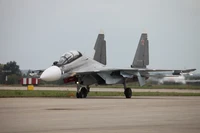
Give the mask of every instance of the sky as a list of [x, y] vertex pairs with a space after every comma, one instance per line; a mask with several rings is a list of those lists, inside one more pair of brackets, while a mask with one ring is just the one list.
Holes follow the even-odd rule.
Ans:
[[129, 67], [132, 63], [141, 33], [146, 31], [148, 34], [149, 43], [150, 63], [149, 68], [172, 69], [179, 69], [196, 68], [200, 73], [200, 44], [198, 39], [200, 38], [200, 0], [0, 0], [0, 63], [3, 64], [10, 61], [16, 61], [21, 69], [44, 69], [52, 65], [54, 61], [59, 60], [60, 56], [64, 53], [71, 50], [78, 50], [92, 58], [94, 53], [93, 49], [97, 36], [102, 29], [105, 35], [105, 39], [107, 43], [107, 65], [110, 67]]

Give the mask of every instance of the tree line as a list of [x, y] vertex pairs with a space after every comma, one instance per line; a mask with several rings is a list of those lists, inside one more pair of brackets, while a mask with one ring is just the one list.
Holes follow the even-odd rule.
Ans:
[[[21, 77], [22, 78], [29, 78], [30, 76], [31, 70], [27, 70], [29, 71], [26, 73], [22, 73], [21, 69], [20, 71], [20, 67], [19, 64], [18, 66], [16, 61], [12, 61], [8, 62], [5, 64], [1, 64], [0, 62], [0, 84], [10, 84], [8, 85], [15, 84], [20, 84]], [[52, 82], [50, 82], [40, 81], [40, 85], [48, 85], [46, 84], [55, 85], [63, 85], [64, 83], [62, 79], [60, 79], [60, 80]]]
[[7, 64], [1, 64], [0, 62], [0, 84], [19, 84], [20, 82], [20, 80], [22, 76], [19, 65], [16, 65], [18, 64], [14, 61], [10, 61], [10, 62], [5, 63]]

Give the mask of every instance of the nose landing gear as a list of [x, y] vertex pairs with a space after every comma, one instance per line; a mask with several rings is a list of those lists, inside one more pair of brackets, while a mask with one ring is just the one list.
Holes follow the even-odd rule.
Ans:
[[83, 87], [80, 86], [80, 84], [77, 84], [77, 88], [76, 97], [79, 98], [86, 98], [88, 93], [89, 93], [90, 89], [90, 87], [89, 86]]

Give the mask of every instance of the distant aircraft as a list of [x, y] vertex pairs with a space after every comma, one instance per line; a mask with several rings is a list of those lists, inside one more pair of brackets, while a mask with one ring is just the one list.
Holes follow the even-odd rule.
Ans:
[[40, 74], [44, 71], [42, 70], [36, 70], [32, 71], [28, 74], [32, 77], [38, 78], [40, 76], [38, 75], [42, 75]]
[[182, 75], [172, 75], [170, 76], [156, 77], [157, 76], [152, 77], [152, 76], [147, 80], [150, 82], [156, 82], [158, 84], [175, 83], [182, 84], [186, 84], [186, 81], [184, 76]]
[[191, 80], [185, 80], [188, 78], [185, 78], [194, 75], [191, 73], [182, 71], [179, 75], [173, 74], [175, 75], [171, 74], [170, 75], [168, 74], [157, 74], [153, 75], [148, 79], [150, 83], [151, 82], [157, 82], [159, 84], [171, 83], [182, 84], [186, 84], [187, 82], [191, 82]]
[[160, 80], [159, 81], [160, 84], [164, 84], [165, 82], [178, 83], [182, 84], [186, 84], [186, 81], [184, 76], [182, 75], [178, 76], [173, 76], [169, 77], [171, 76], [165, 77], [164, 77]]
[[[55, 61], [52, 66], [48, 68], [41, 74], [40, 79], [47, 81], [55, 81], [61, 78], [63, 79], [65, 83], [72, 82], [77, 83], [77, 89], [76, 98], [86, 98], [88, 93], [90, 90], [90, 85], [94, 84], [101, 85], [119, 84], [123, 84], [124, 88], [124, 93], [126, 98], [131, 98], [132, 94], [132, 89], [125, 86], [128, 81], [138, 81], [141, 87], [145, 84], [146, 79], [150, 76], [150, 72], [161, 72], [166, 71], [177, 72], [174, 74], [179, 74], [184, 70], [176, 70], [154, 69], [149, 69], [145, 67], [149, 64], [149, 43], [147, 37], [147, 33], [142, 33], [139, 42], [135, 56], [131, 66], [131, 68], [111, 68], [106, 66], [107, 61], [106, 58], [106, 42], [104, 39], [104, 34], [100, 33], [97, 38], [96, 43], [94, 47], [95, 53], [93, 59], [89, 58], [78, 51], [70, 51], [65, 53], [61, 56], [59, 61]], [[188, 72], [193, 71], [197, 69], [189, 69]]]

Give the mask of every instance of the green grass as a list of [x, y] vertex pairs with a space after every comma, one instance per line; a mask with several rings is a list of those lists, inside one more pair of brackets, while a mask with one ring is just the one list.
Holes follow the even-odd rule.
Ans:
[[[0, 90], [0, 96], [1, 98], [8, 97], [75, 97], [76, 92], [74, 91], [67, 91], [47, 90], [35, 90], [31, 91], [25, 90]], [[133, 96], [200, 96], [200, 93], [186, 93], [168, 92], [133, 92]], [[87, 95], [90, 96], [124, 96], [124, 93], [122, 92], [91, 92]]]
[[35, 90], [31, 91], [25, 90], [0, 90], [0, 97], [70, 97], [71, 94], [72, 96], [72, 92], [68, 91], [56, 91], [40, 90]]

